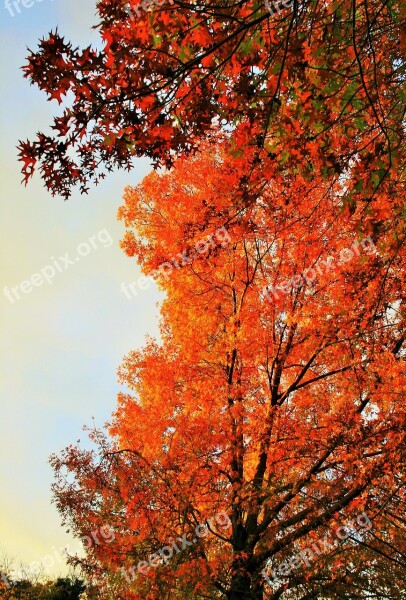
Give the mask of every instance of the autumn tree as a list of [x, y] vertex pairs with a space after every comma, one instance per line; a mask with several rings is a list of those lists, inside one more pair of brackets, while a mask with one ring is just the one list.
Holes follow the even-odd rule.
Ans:
[[24, 68], [25, 76], [51, 99], [63, 104], [63, 114], [54, 119], [53, 133], [39, 133], [35, 140], [20, 143], [20, 154], [26, 183], [38, 166], [46, 186], [52, 193], [68, 197], [74, 184], [84, 191], [116, 166], [129, 169], [134, 156], [148, 156], [156, 165], [172, 165], [175, 156], [192, 151], [219, 126], [234, 133], [236, 154], [247, 146], [256, 147], [248, 173], [270, 156], [272, 160], [269, 177], [280, 171], [300, 172], [310, 178], [347, 177], [347, 202], [352, 206], [360, 199], [372, 204], [382, 183], [399, 172], [404, 138], [404, 57], [400, 47], [406, 18], [400, 0], [280, 1], [203, 1], [186, 3], [181, 0], [150, 1], [100, 0], [96, 25], [103, 41], [102, 48], [75, 48], [56, 31], [41, 41]]
[[[74, 558], [105, 590], [114, 589], [114, 597], [128, 600], [168, 598], [216, 598], [261, 600], [323, 598], [402, 597], [402, 571], [404, 564], [403, 516], [404, 434], [404, 301], [402, 285], [404, 226], [400, 194], [380, 195], [381, 205], [386, 207], [377, 233], [370, 214], [361, 205], [343, 211], [347, 183], [344, 178], [335, 182], [309, 181], [305, 173], [280, 174], [264, 185], [254, 204], [242, 202], [240, 180], [252, 164], [255, 147], [231, 159], [232, 140], [204, 146], [201, 154], [177, 160], [171, 172], [151, 173], [137, 188], [128, 188], [119, 216], [128, 228], [122, 245], [167, 294], [161, 308], [161, 340], [148, 339], [144, 349], [130, 352], [118, 374], [126, 389], [118, 397], [118, 408], [107, 432], [91, 431], [95, 451], [72, 446], [51, 459], [56, 472], [55, 499], [65, 522], [79, 538], [90, 530], [108, 525], [115, 533], [113, 542], [88, 547], [85, 559]], [[228, 514], [230, 527], [221, 527], [214, 516]], [[189, 541], [178, 553], [172, 544]], [[272, 157], [267, 157], [263, 168], [272, 167]], [[206, 534], [196, 536], [199, 524]]]

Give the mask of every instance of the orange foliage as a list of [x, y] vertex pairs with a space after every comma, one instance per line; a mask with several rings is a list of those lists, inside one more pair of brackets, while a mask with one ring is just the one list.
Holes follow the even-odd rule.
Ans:
[[[256, 203], [243, 203], [240, 183], [252, 160], [252, 150], [232, 159], [232, 142], [223, 142], [191, 158], [179, 159], [171, 173], [151, 173], [137, 188], [128, 188], [119, 215], [128, 228], [122, 246], [140, 262], [146, 275], [152, 272], [167, 296], [162, 305], [161, 338], [126, 356], [118, 375], [129, 391], [122, 394], [108, 435], [92, 432], [100, 452], [90, 452], [71, 447], [53, 461], [59, 477], [55, 489], [60, 511], [79, 536], [93, 526], [108, 523], [115, 531], [115, 543], [89, 548], [84, 565], [121, 598], [280, 598], [286, 589], [300, 597], [310, 588], [314, 594], [349, 590], [348, 565], [353, 565], [352, 581], [379, 588], [383, 580], [376, 575], [387, 553], [393, 588], [399, 587], [393, 519], [400, 517], [399, 479], [401, 475], [405, 379], [402, 358], [404, 308], [401, 284], [404, 261], [401, 249], [404, 234], [399, 196], [394, 185], [383, 188], [380, 201], [386, 208], [377, 227], [360, 205], [351, 213], [342, 210], [346, 181], [315, 183], [302, 174], [265, 178], [267, 163], [254, 176]], [[362, 510], [371, 518], [377, 538], [363, 538], [363, 548], [346, 543], [336, 554], [325, 552], [310, 569], [303, 566], [283, 581], [266, 587], [261, 572], [270, 563], [278, 565]], [[175, 556], [170, 563], [160, 565], [128, 583], [121, 574], [178, 536], [192, 533], [195, 525], [224, 510], [233, 524], [227, 534], [216, 530]], [[157, 271], [160, 263], [185, 252], [191, 258], [166, 278]], [[212, 240], [200, 254], [190, 252], [204, 239]], [[373, 559], [368, 562], [362, 552], [372, 552]], [[215, 234], [225, 226], [227, 238]], [[75, 477], [64, 480], [65, 469]], [[382, 551], [375, 555], [369, 546]]]

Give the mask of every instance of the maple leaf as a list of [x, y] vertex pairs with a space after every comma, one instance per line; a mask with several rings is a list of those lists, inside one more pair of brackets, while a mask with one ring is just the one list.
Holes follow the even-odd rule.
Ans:
[[[335, 180], [336, 174], [346, 177], [352, 201], [379, 202], [379, 190], [387, 191], [397, 180], [404, 143], [402, 79], [399, 74], [403, 64], [399, 41], [404, 19], [400, 0], [391, 1], [391, 10], [382, 10], [380, 4], [355, 6], [348, 0], [339, 8], [333, 3], [318, 4], [309, 11], [299, 3], [279, 11], [277, 18], [253, 0], [221, 9], [211, 0], [198, 5], [164, 1], [141, 12], [138, 19], [130, 19], [123, 3], [112, 0], [98, 2], [98, 28], [105, 43], [101, 51], [74, 48], [56, 31], [40, 42], [38, 50], [30, 53], [24, 72], [31, 82], [60, 102], [65, 91], [81, 89], [68, 109], [71, 118], [66, 137], [66, 156], [75, 145], [78, 132], [84, 130], [88, 143], [80, 154], [80, 178], [69, 180], [69, 172], [58, 173], [58, 164], [64, 155], [55, 151], [55, 160], [35, 146], [41, 175], [55, 193], [70, 194], [73, 185], [81, 185], [98, 177], [97, 169], [89, 167], [93, 158], [108, 171], [115, 167], [130, 169], [133, 155], [150, 157], [156, 165], [171, 166], [175, 157], [193, 151], [221, 124], [225, 132], [248, 126], [249, 134], [244, 147], [260, 139], [257, 162], [267, 155], [269, 145], [277, 146], [275, 160], [280, 171], [302, 170], [309, 177]], [[99, 131], [124, 129], [133, 124], [133, 114], [137, 113], [138, 127], [130, 134], [131, 142], [126, 149], [117, 144], [100, 149]], [[172, 134], [160, 137], [157, 117], [163, 109], [173, 128]], [[359, 189], [355, 171], [365, 173], [380, 173]], [[308, 162], [308, 143], [317, 143], [320, 149]], [[85, 73], [88, 87], [82, 87]]]

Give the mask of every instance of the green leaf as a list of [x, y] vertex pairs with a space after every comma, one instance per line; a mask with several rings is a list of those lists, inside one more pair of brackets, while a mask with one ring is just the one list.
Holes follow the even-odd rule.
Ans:
[[359, 180], [354, 187], [354, 191], [359, 192], [363, 189], [364, 184], [363, 180]]
[[240, 46], [239, 50], [242, 55], [243, 56], [247, 56], [250, 52], [252, 48], [253, 44], [253, 38], [251, 37], [246, 37], [244, 41]]
[[358, 88], [358, 83], [356, 82], [351, 82], [347, 87], [344, 92], [343, 96], [343, 100], [341, 105], [343, 106], [349, 101], [350, 101], [356, 92]]
[[359, 130], [364, 131], [368, 126], [368, 124], [360, 117], [356, 117], [355, 120], [354, 119], [356, 125]]
[[290, 156], [289, 152], [285, 150], [281, 153], [279, 160], [280, 163], [283, 164], [284, 164], [289, 160]]

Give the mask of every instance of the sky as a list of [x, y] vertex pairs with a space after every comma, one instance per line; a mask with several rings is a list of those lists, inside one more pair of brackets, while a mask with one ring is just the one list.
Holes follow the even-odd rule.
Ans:
[[46, 130], [58, 104], [46, 102], [46, 97], [24, 79], [20, 68], [24, 63], [28, 48], [35, 49], [37, 40], [56, 28], [75, 44], [97, 43], [97, 33], [90, 28], [94, 24], [95, 0], [25, 0], [26, 7], [19, 3], [20, 12], [11, 4], [12, 17], [4, 1], [0, 0], [0, 61], [2, 89], [0, 156], [1, 217], [0, 298], [1, 407], [0, 426], [0, 567], [2, 553], [31, 567], [39, 561], [52, 576], [64, 572], [61, 548], [77, 549], [78, 545], [62, 527], [51, 494], [52, 472], [48, 462], [50, 454], [86, 437], [82, 430], [84, 424], [103, 425], [114, 410], [118, 390], [117, 369], [124, 355], [143, 344], [146, 334], [158, 336], [158, 293], [153, 284], [130, 300], [122, 291], [121, 284], [135, 281], [140, 275], [139, 266], [118, 247], [125, 227], [115, 219], [125, 185], [136, 185], [150, 170], [149, 162], [137, 159], [133, 171], [110, 174], [100, 186], [91, 188], [87, 197], [76, 192], [68, 202], [50, 195], [43, 187], [39, 175], [26, 187], [22, 186], [16, 148], [19, 139], [33, 138], [38, 130]]

